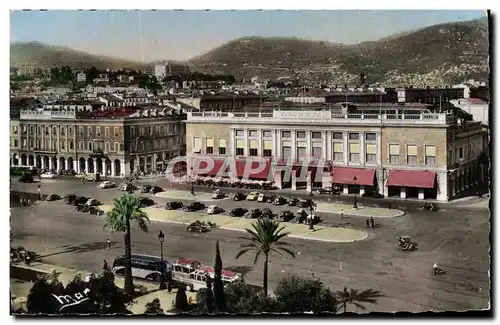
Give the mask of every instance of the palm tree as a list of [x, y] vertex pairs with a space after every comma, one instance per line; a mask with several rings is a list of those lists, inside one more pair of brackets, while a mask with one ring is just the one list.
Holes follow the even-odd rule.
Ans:
[[126, 294], [131, 295], [134, 289], [131, 268], [131, 240], [130, 221], [135, 219], [141, 231], [146, 232], [148, 231], [148, 227], [145, 221], [150, 222], [146, 213], [142, 211], [138, 200], [127, 193], [125, 193], [119, 198], [114, 200], [114, 206], [112, 210], [106, 214], [104, 229], [108, 228], [113, 232], [121, 232], [124, 234], [125, 248], [125, 277], [124, 290]]
[[269, 254], [272, 250], [282, 256], [286, 253], [295, 258], [295, 253], [286, 247], [290, 244], [280, 241], [280, 240], [290, 234], [287, 232], [282, 232], [285, 227], [280, 227], [279, 222], [267, 218], [263, 218], [252, 224], [252, 229], [245, 229], [250, 236], [250, 237], [242, 237], [250, 242], [249, 243], [240, 245], [241, 251], [236, 255], [236, 259], [250, 251], [255, 251], [254, 265], [256, 263], [261, 253], [265, 256], [264, 266], [263, 283], [264, 293], [267, 297], [268, 287], [268, 264]]
[[336, 294], [338, 304], [337, 313], [342, 307], [344, 314], [347, 310], [347, 305], [352, 304], [359, 308], [365, 310], [366, 308], [360, 303], [369, 303], [376, 304], [378, 298], [385, 296], [378, 291], [370, 289], [360, 292], [357, 290], [351, 288], [349, 292], [345, 286], [343, 291], [337, 291]]

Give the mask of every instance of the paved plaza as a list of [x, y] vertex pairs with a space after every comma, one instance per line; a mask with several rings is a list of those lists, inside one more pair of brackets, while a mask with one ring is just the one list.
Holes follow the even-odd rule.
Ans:
[[[385, 296], [375, 305], [368, 305], [368, 311], [425, 311], [466, 310], [487, 308], [489, 303], [489, 249], [490, 215], [487, 209], [470, 209], [463, 205], [457, 210], [452, 205], [438, 212], [406, 211], [405, 215], [393, 218], [375, 218], [376, 229], [367, 229], [365, 224], [366, 218], [351, 216], [341, 219], [338, 214], [317, 212], [323, 220], [316, 228], [331, 226], [356, 230], [369, 234], [366, 239], [353, 242], [325, 242], [300, 238], [286, 238], [297, 255], [294, 258], [271, 254], [269, 274], [270, 288], [274, 287], [279, 280], [289, 274], [309, 277], [313, 274], [334, 290], [341, 290], [344, 286], [355, 289], [373, 289], [382, 291]], [[104, 218], [78, 212], [61, 201], [51, 202], [37, 202], [31, 207], [11, 207], [12, 246], [23, 246], [38, 253], [44, 263], [80, 270], [99, 271], [105, 258], [110, 264], [115, 257], [123, 253], [123, 234], [103, 231]], [[249, 283], [260, 285], [262, 281], [262, 260], [253, 265], [253, 256], [245, 255], [239, 259], [235, 257], [244, 241], [239, 237], [246, 236], [240, 231], [215, 229], [206, 233], [188, 233], [185, 224], [195, 216], [191, 215], [180, 224], [152, 221], [147, 233], [142, 233], [132, 222], [132, 252], [158, 256], [160, 249], [157, 234], [161, 229], [165, 235], [164, 250], [166, 260], [174, 260], [180, 257], [198, 259], [209, 265], [213, 264], [215, 255], [215, 242], [219, 240], [224, 267], [242, 272]], [[96, 184], [83, 184], [59, 180], [51, 183], [43, 182], [42, 189], [47, 193], [71, 193], [96, 197], [106, 205], [112, 204], [113, 198], [121, 195], [117, 189], [100, 190]], [[216, 203], [228, 210], [238, 206], [249, 208], [271, 208], [275, 213], [284, 209], [295, 211], [296, 207], [275, 207], [269, 204], [243, 201], [223, 200]], [[398, 249], [396, 239], [397, 235], [408, 235], [419, 244], [419, 250], [412, 252], [403, 252]], [[157, 203], [147, 211], [152, 219], [158, 217], [153, 211], [164, 214], [163, 206], [169, 199], [148, 195]], [[13, 182], [12, 189], [36, 193], [37, 184], [21, 184]], [[448, 273], [437, 277], [430, 274], [434, 261]], [[213, 216], [215, 222], [221, 225], [228, 216]], [[321, 235], [321, 231], [303, 233], [304, 237]], [[301, 231], [292, 228], [305, 226], [290, 224], [290, 231]], [[112, 242], [111, 248], [107, 248], [106, 239]]]

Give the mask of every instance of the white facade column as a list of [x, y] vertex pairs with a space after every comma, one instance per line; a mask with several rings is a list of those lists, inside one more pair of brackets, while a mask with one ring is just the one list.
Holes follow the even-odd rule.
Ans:
[[270, 132], [272, 132], [272, 137], [273, 145], [272, 156], [275, 157], [280, 157], [281, 155], [281, 143], [279, 135], [280, 135], [280, 130], [274, 130], [274, 129]]
[[349, 194], [349, 189], [347, 184], [344, 184], [343, 187], [343, 194], [345, 195]]
[[94, 173], [98, 173], [97, 170], [97, 159], [95, 158], [92, 159], [93, 163], [93, 167], [94, 169], [93, 168]]
[[406, 187], [401, 187], [400, 198], [405, 199], [406, 199]]
[[282, 189], [282, 179], [281, 175], [282, 175], [281, 171], [275, 169], [273, 177], [274, 183], [274, 187], [275, 185], [278, 189]]
[[359, 195], [364, 195], [365, 191], [365, 186], [361, 185], [360, 188]]
[[343, 145], [344, 153], [343, 151], [344, 160], [344, 164], [347, 165], [349, 160], [349, 146], [348, 137], [348, 133], [349, 132], [345, 131], [343, 133]]
[[359, 163], [363, 165], [365, 164], [365, 134], [364, 132], [360, 132], [359, 135]]
[[438, 172], [437, 175], [437, 200], [442, 201], [448, 201], [449, 197], [448, 196], [448, 183], [447, 172]]
[[85, 171], [88, 175], [90, 168], [89, 170], [90, 165], [89, 167], [89, 161], [90, 160], [86, 159], [85, 164]]
[[313, 183], [312, 175], [312, 171], [307, 171], [306, 184], [306, 188], [307, 192], [312, 192], [312, 181]]
[[[228, 155], [232, 157], [235, 157], [236, 155], [236, 134], [235, 129], [231, 129], [230, 132], [230, 138], [226, 143], [226, 155]], [[137, 166], [139, 163], [140, 162], [137, 162]]]
[[49, 157], [49, 170], [53, 169], [54, 165], [53, 167], [52, 157]]
[[75, 159], [73, 161], [73, 170], [78, 173], [80, 172], [79, 165], [79, 160]]
[[380, 167], [382, 164], [382, 140], [381, 133], [379, 132], [377, 132], [377, 163]]
[[111, 176], [117, 176], [116, 174], [116, 170], [114, 160], [112, 160], [111, 163]]
[[292, 170], [291, 175], [291, 189], [292, 191], [296, 191], [297, 190], [296, 181], [297, 176], [296, 175], [296, 170]]
[[322, 136], [323, 142], [322, 140], [323, 146], [323, 157], [324, 157], [326, 161], [333, 161], [333, 149], [332, 138], [332, 134], [331, 130], [327, 130], [329, 131], [324, 131], [322, 132]]
[[424, 189], [423, 188], [419, 188], [418, 191], [418, 199], [422, 200], [425, 199], [424, 193]]
[[[292, 160], [294, 163], [297, 159], [297, 145], [296, 134], [297, 130], [296, 129], [292, 129], [291, 132], [291, 152]], [[294, 172], [292, 175], [292, 181], [293, 179]], [[293, 181], [292, 182], [293, 184]]]

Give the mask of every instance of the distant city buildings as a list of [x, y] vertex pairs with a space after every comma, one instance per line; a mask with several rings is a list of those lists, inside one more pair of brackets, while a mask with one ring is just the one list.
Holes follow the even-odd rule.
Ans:
[[86, 81], [86, 76], [85, 72], [82, 71], [77, 74], [76, 82], [77, 81], [79, 83], [85, 83]]
[[189, 72], [189, 67], [186, 65], [178, 63], [168, 62], [169, 63], [164, 63], [156, 64], [154, 68], [154, 74], [158, 80], [162, 80], [166, 77], [177, 75], [185, 74]]

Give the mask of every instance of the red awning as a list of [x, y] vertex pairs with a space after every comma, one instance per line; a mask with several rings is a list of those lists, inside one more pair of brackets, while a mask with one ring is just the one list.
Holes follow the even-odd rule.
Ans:
[[[270, 175], [271, 179], [275, 176], [270, 174], [271, 166], [271, 162], [269, 160], [265, 160], [265, 166], [263, 170], [259, 172], [250, 174], [249, 173], [248, 178], [264, 180], [267, 180], [269, 176]], [[247, 161], [243, 160], [237, 160], [236, 163], [237, 176], [242, 178], [245, 174], [245, 166], [246, 168]], [[259, 167], [259, 163], [258, 161], [254, 161], [251, 166], [247, 167], [255, 170]]]
[[[333, 172], [332, 182], [335, 184], [344, 184], [369, 186], [373, 186], [374, 184], [375, 169], [358, 168], [340, 167], [333, 167], [332, 174]], [[354, 181], [354, 177], [357, 177], [356, 181]]]
[[422, 188], [434, 188], [436, 179], [436, 173], [429, 171], [400, 170], [392, 170], [389, 174], [386, 186], [400, 186]]
[[[222, 159], [213, 159], [214, 165], [214, 166], [211, 171], [208, 171], [205, 175], [216, 176], [219, 171], [224, 164], [224, 160]], [[200, 170], [206, 169], [208, 165], [207, 161], [203, 161], [203, 160], [199, 162], [198, 166], [195, 166], [195, 168], [198, 167], [198, 174]]]

